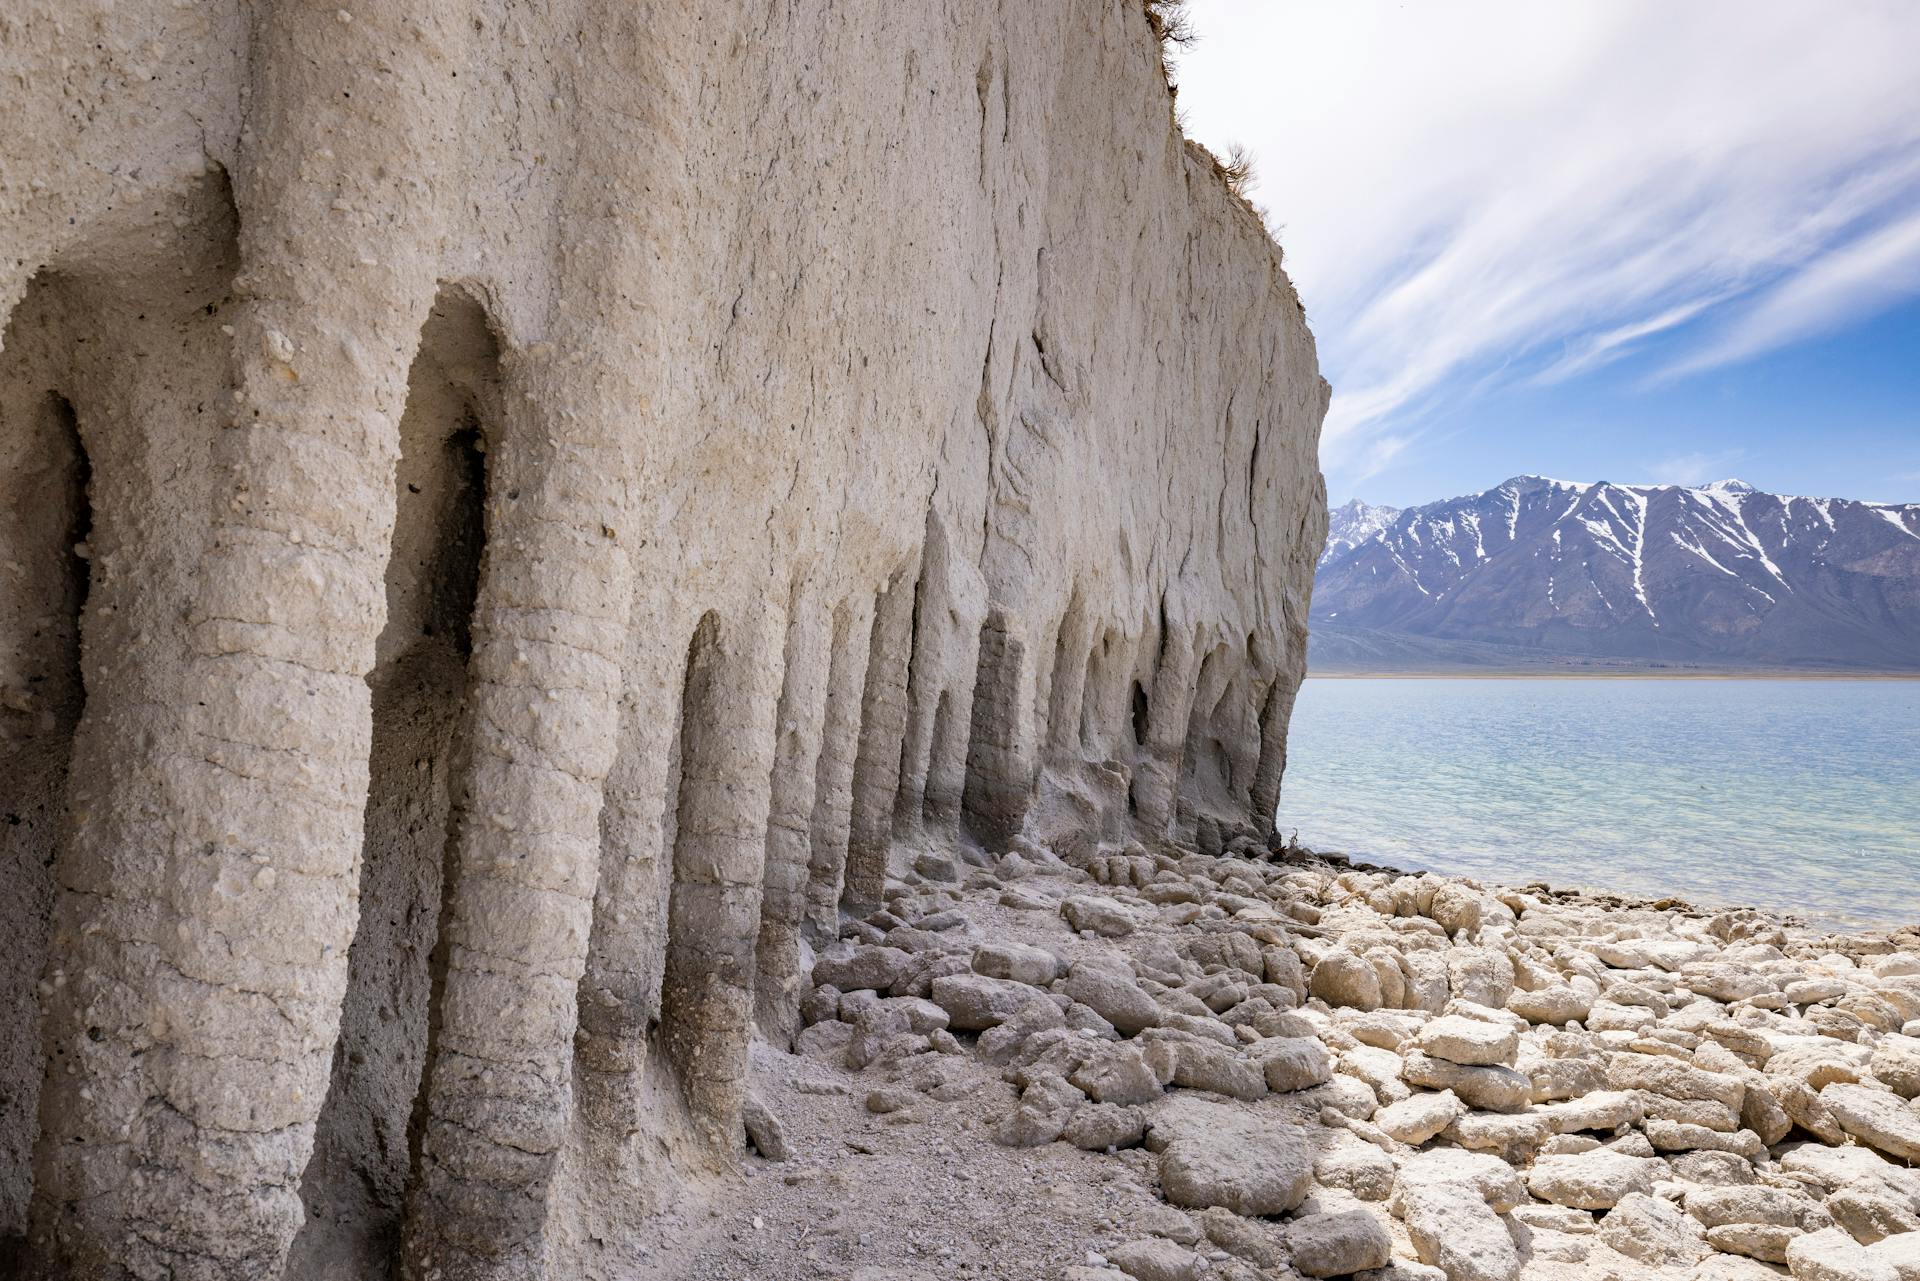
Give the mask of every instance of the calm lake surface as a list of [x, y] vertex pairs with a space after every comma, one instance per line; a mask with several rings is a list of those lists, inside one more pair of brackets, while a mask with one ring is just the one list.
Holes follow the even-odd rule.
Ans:
[[1279, 820], [1283, 832], [1297, 827], [1303, 844], [1410, 869], [1428, 869], [1510, 884], [1535, 880], [1654, 897], [1673, 895], [1704, 905], [1749, 905], [1793, 913], [1831, 928], [1883, 928], [1920, 921], [1920, 681], [1608, 679], [1307, 679], [1294, 712]]

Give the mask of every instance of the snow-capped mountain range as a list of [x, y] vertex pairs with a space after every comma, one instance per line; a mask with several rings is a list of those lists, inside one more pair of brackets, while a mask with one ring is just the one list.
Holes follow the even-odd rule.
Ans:
[[1353, 499], [1329, 513], [1329, 530], [1326, 544], [1318, 563], [1322, 567], [1360, 544], [1388, 529], [1402, 512], [1400, 508], [1370, 505], [1359, 499]]
[[1570, 482], [1522, 475], [1481, 493], [1398, 511], [1352, 502], [1333, 513], [1327, 551], [1320, 564], [1311, 614], [1318, 654], [1335, 656], [1352, 641], [1433, 654], [1435, 641], [1496, 648], [1467, 661], [1486, 666], [1486, 654], [1512, 651], [1647, 663], [1746, 667], [1920, 670], [1920, 506], [1769, 494], [1734, 479], [1697, 487]]

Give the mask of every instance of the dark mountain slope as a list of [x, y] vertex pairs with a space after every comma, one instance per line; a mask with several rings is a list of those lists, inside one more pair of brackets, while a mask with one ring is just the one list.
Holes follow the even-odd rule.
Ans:
[[1698, 488], [1572, 483], [1525, 475], [1483, 493], [1404, 510], [1383, 528], [1323, 562], [1316, 580], [1312, 622], [1329, 635], [1364, 631], [1564, 655], [1688, 665], [1920, 670], [1920, 506], [1778, 496], [1730, 480]]

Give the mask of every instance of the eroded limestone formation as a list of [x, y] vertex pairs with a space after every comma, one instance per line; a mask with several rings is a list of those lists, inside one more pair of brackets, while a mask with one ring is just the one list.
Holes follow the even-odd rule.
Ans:
[[836, 5], [352, 0], [22, 0], [0, 15], [10, 125], [0, 143], [0, 1026], [0, 1237], [21, 1271], [83, 1277], [584, 1276], [579, 1251], [736, 1159], [750, 1035], [790, 1038], [808, 951], [918, 859], [1028, 838], [1209, 840], [1271, 826], [1325, 505], [1313, 452], [1327, 397], [1301, 310], [1261, 224], [1174, 126], [1153, 26], [1138, 0], [959, 5], [873, 0]]

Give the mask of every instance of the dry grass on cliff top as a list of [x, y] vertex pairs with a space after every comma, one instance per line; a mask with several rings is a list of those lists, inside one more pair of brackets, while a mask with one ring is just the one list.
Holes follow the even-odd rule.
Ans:
[[1143, 0], [1145, 14], [1155, 36], [1163, 45], [1188, 45], [1196, 37], [1188, 13], [1186, 0]]
[[1188, 11], [1188, 0], [1143, 0], [1143, 11], [1150, 29], [1160, 48], [1160, 61], [1169, 97], [1172, 124], [1184, 142], [1204, 160], [1229, 193], [1257, 221], [1268, 238], [1279, 249], [1279, 237], [1266, 209], [1252, 202], [1250, 193], [1256, 181], [1254, 161], [1250, 151], [1238, 143], [1231, 145], [1225, 158], [1188, 136], [1184, 120], [1173, 104], [1177, 98], [1178, 88], [1172, 60], [1174, 49], [1189, 46], [1198, 38]]

